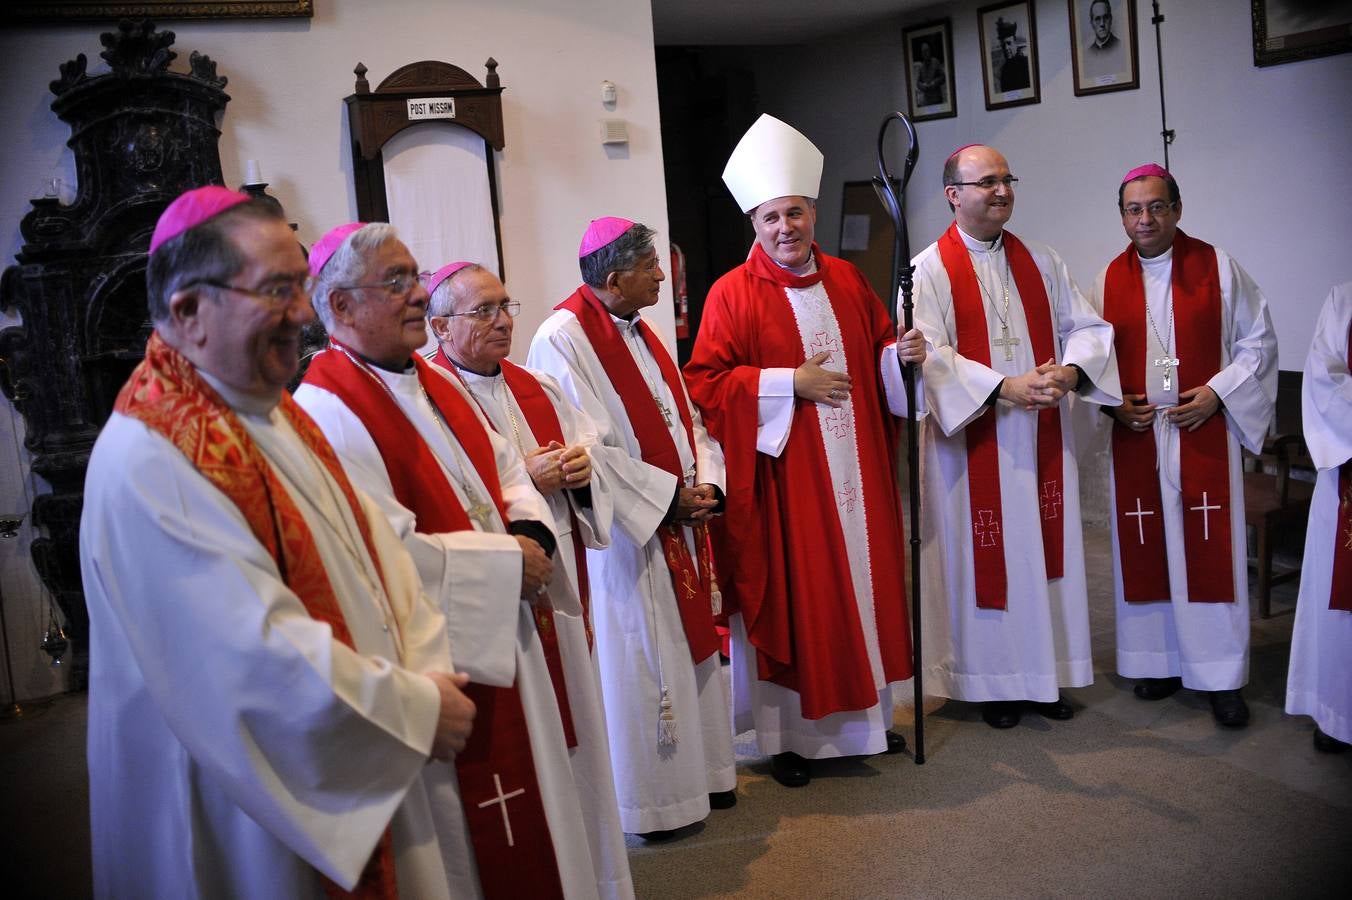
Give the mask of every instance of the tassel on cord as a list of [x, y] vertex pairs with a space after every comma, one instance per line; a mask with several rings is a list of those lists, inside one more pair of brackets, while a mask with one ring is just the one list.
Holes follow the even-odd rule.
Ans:
[[677, 725], [669, 690], [664, 683], [660, 705], [661, 710], [658, 721], [658, 746], [670, 746], [678, 743], [678, 734]]

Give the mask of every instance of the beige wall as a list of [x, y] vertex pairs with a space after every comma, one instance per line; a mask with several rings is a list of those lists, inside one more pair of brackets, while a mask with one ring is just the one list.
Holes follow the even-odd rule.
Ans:
[[[182, 72], [193, 49], [211, 56], [229, 82], [220, 149], [226, 183], [238, 185], [247, 159], [255, 159], [308, 244], [331, 226], [356, 218], [343, 97], [353, 91], [352, 67], [364, 61], [373, 86], [400, 65], [422, 59], [451, 61], [483, 80], [483, 61], [494, 56], [504, 87], [506, 148], [497, 158], [507, 285], [523, 305], [514, 357], [522, 360], [530, 337], [553, 305], [578, 284], [577, 245], [589, 218], [610, 213], [638, 219], [666, 232], [666, 214], [650, 7], [634, 0], [402, 0], [376, 4], [359, 0], [322, 0], [312, 20], [162, 22], [177, 35], [174, 69]], [[21, 246], [18, 222], [51, 175], [74, 181], [66, 128], [50, 111], [47, 83], [58, 75], [59, 64], [83, 51], [90, 59], [91, 74], [103, 71], [98, 35], [111, 26], [87, 24], [0, 31], [0, 121], [8, 123], [4, 161], [0, 166], [0, 247], [7, 265]], [[25, 534], [0, 545], [0, 562], [14, 663], [21, 696], [40, 696], [58, 689], [37, 649], [40, 606]], [[0, 402], [0, 507], [20, 507], [35, 489], [11, 432], [17, 426], [11, 405]], [[629, 120], [628, 152], [608, 153], [599, 140], [599, 121], [606, 116]], [[601, 106], [600, 85], [607, 78], [618, 86], [618, 109], [610, 113]], [[655, 307], [652, 318], [671, 332], [670, 302]]]

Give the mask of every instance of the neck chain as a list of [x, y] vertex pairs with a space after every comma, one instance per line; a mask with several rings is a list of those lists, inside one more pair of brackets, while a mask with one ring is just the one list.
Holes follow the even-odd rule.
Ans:
[[991, 306], [1002, 326], [1007, 330], [1008, 324], [1010, 301], [1010, 267], [1007, 254], [1005, 254], [1005, 265], [1002, 285], [1003, 289], [1003, 307], [998, 306], [993, 295], [986, 287], [982, 279], [977, 277], [978, 284], [983, 294], [990, 300]]
[[[649, 387], [651, 394], [661, 413], [667, 426], [671, 427], [673, 423], [672, 411], [665, 403], [660, 396], [656, 382], [650, 371], [646, 354], [640, 352], [637, 356], [640, 368]], [[638, 324], [637, 315], [632, 323], [630, 321], [627, 336], [636, 337], [639, 342], [643, 344], [646, 350], [646, 343], [642, 339], [642, 334], [637, 334]]]
[[1154, 320], [1147, 297], [1145, 304], [1145, 310], [1150, 327], [1160, 346], [1164, 349], [1166, 358], [1170, 355], [1170, 345], [1172, 340], [1173, 318], [1173, 308], [1172, 299], [1170, 300], [1166, 331], [1169, 336], [1169, 341], [1161, 336]]

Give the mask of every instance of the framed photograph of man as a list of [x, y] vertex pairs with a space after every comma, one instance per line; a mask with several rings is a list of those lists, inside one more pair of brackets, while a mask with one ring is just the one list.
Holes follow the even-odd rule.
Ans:
[[1135, 0], [1068, 0], [1075, 96], [1080, 96], [1139, 88], [1138, 55]]
[[912, 121], [922, 121], [957, 116], [953, 59], [951, 19], [938, 21], [903, 29], [903, 50], [907, 77], [909, 110]]
[[1033, 2], [1005, 2], [982, 7], [977, 10], [983, 72], [983, 83], [986, 108], [992, 110], [1040, 102], [1040, 85]]
[[1254, 64], [1259, 67], [1315, 58], [1352, 51], [1352, 8], [1345, 2], [1301, 0], [1252, 0], [1252, 16]]

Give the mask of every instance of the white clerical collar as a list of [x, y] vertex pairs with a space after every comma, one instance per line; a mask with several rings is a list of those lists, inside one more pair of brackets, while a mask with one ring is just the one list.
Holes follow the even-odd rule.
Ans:
[[1161, 268], [1172, 263], [1172, 252], [1173, 248], [1172, 245], [1162, 253], [1154, 257], [1148, 258], [1140, 257], [1138, 251], [1138, 257], [1143, 266], [1149, 268]]
[[970, 235], [958, 225], [957, 229], [969, 251], [978, 252], [997, 252], [1003, 249], [1003, 230], [993, 240], [983, 240]]
[[486, 384], [492, 386], [498, 381], [502, 379], [502, 371], [499, 365], [497, 372], [490, 375], [483, 375], [461, 366], [457, 363], [454, 363], [458, 372], [463, 378], [468, 386], [472, 386], [476, 384]]
[[640, 318], [640, 313], [636, 311], [626, 318], [610, 313], [612, 320], [622, 331], [627, 332], [636, 327]]
[[815, 259], [815, 253], [810, 252], [808, 260], [803, 265], [795, 267], [782, 264], [771, 256], [771, 260], [778, 266], [796, 277], [807, 277], [815, 274], [818, 270]]
[[224, 400], [231, 409], [238, 413], [267, 418], [280, 402], [281, 398], [280, 393], [275, 396], [263, 397], [243, 392], [226, 384], [203, 369], [197, 368], [198, 372], [203, 378]]

